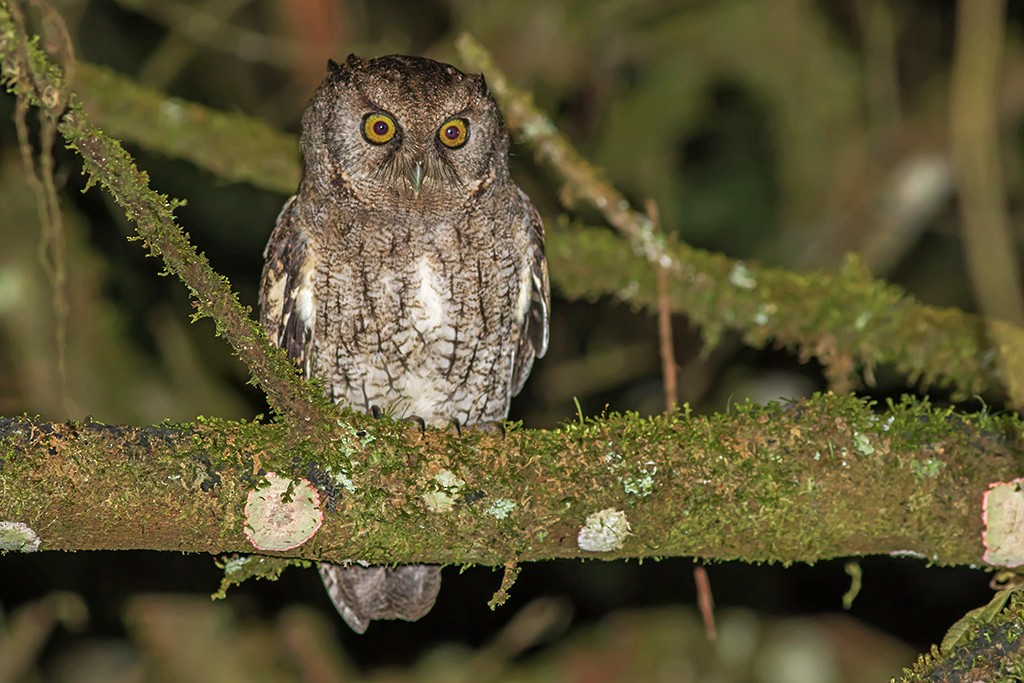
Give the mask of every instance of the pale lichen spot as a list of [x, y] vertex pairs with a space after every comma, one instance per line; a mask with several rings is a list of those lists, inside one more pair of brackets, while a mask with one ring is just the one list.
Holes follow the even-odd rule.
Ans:
[[180, 103], [172, 99], [165, 99], [160, 105], [160, 112], [163, 117], [176, 124], [180, 122], [183, 117], [184, 111]]
[[438, 486], [453, 493], [458, 493], [460, 489], [464, 486], [466, 482], [447, 469], [442, 469], [433, 477]]
[[10, 521], [0, 521], [0, 555], [12, 551], [28, 553], [38, 551], [40, 544], [40, 538], [32, 528], [22, 522]]
[[751, 272], [745, 265], [743, 261], [737, 261], [730, 273], [728, 278], [730, 283], [735, 286], [742, 289], [754, 289], [757, 284], [756, 280]]
[[494, 517], [499, 520], [506, 519], [516, 506], [515, 502], [504, 498], [500, 498], [493, 501], [486, 509], [485, 513]]
[[434, 477], [434, 490], [424, 493], [421, 497], [429, 510], [436, 513], [447, 512], [453, 508], [458, 495], [464, 486], [466, 482], [447, 469], [441, 469]]
[[327, 472], [331, 477], [334, 483], [350, 493], [354, 493], [357, 489], [357, 488], [350, 476], [344, 470], [335, 470], [332, 468], [327, 468]]
[[625, 539], [630, 533], [630, 525], [624, 512], [613, 508], [605, 509], [588, 515], [578, 534], [577, 541], [578, 547], [582, 550], [590, 552], [606, 552], [621, 549]]
[[264, 477], [269, 484], [249, 491], [245, 507], [245, 534], [254, 547], [261, 550], [287, 550], [300, 546], [311, 538], [322, 527], [323, 513], [318, 492], [307, 479], [293, 480], [271, 472]]
[[753, 322], [758, 325], [763, 326], [768, 324], [771, 322], [772, 316], [777, 310], [774, 304], [763, 304], [758, 307], [753, 318]]
[[872, 313], [870, 311], [866, 311], [861, 313], [854, 322], [854, 328], [859, 331], [864, 330], [872, 317]]
[[855, 446], [860, 453], [864, 455], [871, 455], [875, 453], [875, 449], [871, 443], [870, 440], [865, 434], [855, 431], [853, 437]]
[[438, 513], [447, 512], [453, 509], [456, 500], [454, 496], [442, 491], [432, 491], [423, 494], [421, 497], [428, 509], [432, 512]]
[[625, 493], [642, 497], [646, 497], [653, 491], [654, 483], [654, 478], [657, 473], [657, 467], [651, 464], [649, 469], [646, 467], [642, 468], [638, 476], [634, 477], [619, 477], [620, 482], [623, 486]]

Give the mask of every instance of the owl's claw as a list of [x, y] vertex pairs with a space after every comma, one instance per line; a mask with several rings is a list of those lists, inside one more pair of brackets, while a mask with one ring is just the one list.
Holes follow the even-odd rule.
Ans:
[[370, 405], [370, 413], [373, 418], [377, 419], [381, 417], [382, 413], [381, 408], [377, 405]]
[[506, 431], [504, 423], [500, 421], [495, 421], [493, 422], [483, 422], [475, 424], [474, 428], [484, 432], [501, 434], [500, 435], [503, 441], [506, 436]]
[[415, 424], [418, 428], [420, 434], [424, 434], [426, 430], [426, 424], [425, 420], [421, 417], [417, 415], [411, 415], [404, 418], [403, 419], [404, 422], [410, 422]]
[[[487, 433], [499, 433], [502, 439], [506, 437], [505, 423], [498, 421], [492, 422], [483, 422], [475, 423], [471, 425], [467, 425], [467, 428]], [[449, 423], [449, 429], [453, 430], [460, 438], [463, 433], [463, 426], [457, 418], [452, 418]]]

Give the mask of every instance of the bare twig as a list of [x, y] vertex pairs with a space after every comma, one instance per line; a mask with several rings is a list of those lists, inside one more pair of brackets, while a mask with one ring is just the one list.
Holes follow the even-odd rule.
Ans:
[[[956, 48], [951, 90], [951, 140], [955, 175], [959, 192], [962, 226], [961, 234], [966, 254], [969, 280], [980, 309], [988, 316], [1018, 324], [1024, 321], [1024, 294], [1018, 257], [1007, 211], [1002, 164], [999, 153], [1001, 143], [996, 101], [1005, 39], [1005, 0], [961, 0], [958, 4]], [[1007, 379], [1007, 389], [1015, 408], [1024, 410], [1024, 356], [1019, 348], [1003, 336], [999, 328], [989, 324], [985, 332], [992, 338]]]
[[986, 314], [1019, 324], [1024, 321], [1024, 296], [1014, 240], [1006, 209], [1005, 185], [999, 152], [1001, 144], [997, 107], [998, 84], [1005, 39], [1005, 0], [962, 0], [958, 3], [956, 48], [950, 99], [951, 125], [950, 136], [960, 200], [962, 227], [961, 234], [967, 258], [969, 277], [979, 306]]
[[698, 607], [701, 614], [705, 629], [706, 638], [710, 641], [715, 641], [717, 637], [716, 621], [714, 615], [714, 602], [709, 579], [705, 567], [697, 564], [694, 568], [694, 575], [697, 591], [697, 597]]
[[[68, 312], [66, 236], [54, 179], [53, 146], [56, 136], [56, 120], [52, 114], [61, 112], [69, 99], [65, 83], [59, 90], [54, 91], [54, 101], [39, 113], [39, 152], [34, 153], [26, 119], [31, 105], [20, 98], [16, 104], [15, 122], [19, 147], [29, 185], [35, 195], [41, 230], [37, 256], [41, 267], [49, 280], [52, 291], [52, 300], [58, 389], [66, 414], [75, 414], [67, 389], [67, 328]], [[75, 63], [72, 44], [62, 21], [49, 6], [39, 4], [45, 18], [42, 23], [51, 30], [50, 38], [56, 41], [64, 57], [63, 71], [73, 70]], [[11, 15], [20, 30], [27, 33], [26, 19], [17, 4], [11, 4]]]
[[[675, 410], [679, 400], [678, 385], [678, 368], [675, 358], [672, 324], [672, 309], [669, 294], [669, 268], [659, 262], [652, 265], [656, 270], [657, 280], [659, 351], [661, 360], [666, 411]], [[648, 200], [645, 207], [647, 215], [654, 227], [656, 233], [661, 234], [660, 216], [656, 201]]]

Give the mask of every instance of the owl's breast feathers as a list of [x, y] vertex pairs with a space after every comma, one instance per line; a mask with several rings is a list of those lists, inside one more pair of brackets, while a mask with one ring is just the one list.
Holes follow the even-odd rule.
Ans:
[[333, 399], [362, 411], [376, 407], [399, 416], [415, 414], [428, 423], [442, 425], [455, 418], [463, 425], [506, 418], [509, 399], [521, 390], [536, 357], [544, 355], [548, 341], [549, 288], [541, 220], [526, 195], [513, 186], [512, 199], [501, 212], [468, 214], [461, 220], [438, 220], [423, 226], [424, 217], [371, 214], [360, 212], [317, 212], [318, 224], [307, 227], [302, 194], [286, 202], [267, 247], [260, 295], [261, 319], [271, 339], [297, 361], [306, 373], [323, 379]]

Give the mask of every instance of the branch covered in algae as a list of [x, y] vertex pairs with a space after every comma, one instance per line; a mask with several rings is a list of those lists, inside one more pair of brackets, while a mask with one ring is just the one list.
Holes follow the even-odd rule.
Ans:
[[226, 279], [214, 272], [204, 255], [197, 252], [182, 229], [175, 222], [173, 211], [182, 204], [150, 189], [148, 176], [136, 167], [133, 160], [120, 144], [93, 125], [73, 92], [65, 99], [59, 96], [65, 87], [60, 70], [25, 34], [6, 5], [0, 5], [0, 49], [4, 83], [19, 99], [37, 106], [52, 120], [58, 121], [58, 129], [69, 145], [80, 153], [90, 182], [102, 185], [123, 209], [150, 251], [161, 258], [166, 268], [180, 277], [190, 290], [197, 310], [196, 317], [212, 317], [219, 335], [223, 335], [249, 368], [254, 379], [264, 390], [272, 407], [295, 424], [306, 426], [333, 425], [337, 418], [337, 411], [312, 385], [304, 382], [283, 351], [272, 346], [261, 327], [251, 319], [248, 308], [241, 305]]
[[[668, 273], [672, 308], [701, 327], [710, 344], [726, 330], [740, 331], [746, 344], [760, 348], [773, 343], [795, 349], [802, 358], [819, 357], [836, 376], [860, 366], [894, 365], [899, 371], [926, 384], [953, 387], [961, 397], [1007, 385], [995, 338], [1006, 353], [1024, 353], [1024, 330], [1008, 323], [992, 321], [954, 309], [922, 305], [900, 288], [873, 278], [853, 260], [840, 273], [796, 272], [748, 263], [680, 244], [662, 244], [677, 267]], [[131, 80], [96, 66], [79, 64], [77, 82], [85, 108], [104, 128], [143, 147], [186, 159], [226, 179], [250, 184], [283, 194], [293, 192], [299, 176], [296, 140], [240, 114], [218, 112], [138, 86]], [[610, 294], [637, 308], [657, 311], [656, 273], [647, 256], [634, 250], [624, 238], [604, 229], [576, 225], [548, 228], [547, 247], [552, 281], [569, 298], [596, 299]], [[509, 113], [509, 125], [517, 132], [526, 124]], [[514, 99], [522, 94], [510, 88], [507, 95]], [[493, 89], [495, 77], [487, 72]]]
[[899, 683], [931, 683], [973, 681], [1020, 681], [1024, 670], [1024, 594], [1018, 589], [996, 596], [989, 606], [974, 610], [959, 621], [945, 638], [941, 648], [933, 646], [930, 652], [922, 655], [911, 669], [904, 671]]
[[[309, 480], [318, 490], [323, 526], [306, 544], [279, 554], [310, 559], [360, 558], [374, 563], [409, 562], [500, 564], [556, 558], [634, 558], [692, 556], [723, 560], [809, 562], [840, 556], [873, 554], [914, 555], [941, 564], [986, 565], [983, 532], [992, 540], [997, 535], [991, 508], [988, 530], [983, 523], [983, 505], [992, 482], [1010, 482], [1020, 474], [1022, 422], [1010, 415], [961, 415], [908, 399], [880, 414], [872, 404], [852, 396], [827, 394], [788, 404], [738, 407], [731, 415], [696, 416], [677, 411], [645, 420], [635, 415], [610, 415], [548, 431], [511, 428], [505, 437], [467, 429], [461, 437], [440, 429], [420, 433], [407, 425], [354, 413], [344, 415], [339, 439], [327, 444], [306, 440], [284, 444], [288, 426], [202, 419], [189, 424], [137, 427], [82, 423], [47, 423], [28, 418], [0, 418], [0, 519], [26, 525], [38, 535], [41, 549], [110, 549], [143, 548], [198, 552], [254, 551], [245, 534], [243, 507], [269, 471]], [[1000, 557], [1024, 552], [1011, 532]]]

